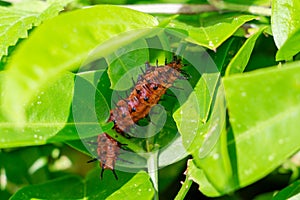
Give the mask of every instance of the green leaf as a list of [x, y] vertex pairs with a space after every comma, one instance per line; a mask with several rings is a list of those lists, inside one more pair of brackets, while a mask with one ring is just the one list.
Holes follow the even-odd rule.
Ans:
[[272, 199], [274, 195], [277, 191], [272, 191], [274, 192], [269, 192], [260, 194], [255, 196], [256, 197], [252, 199], [254, 200], [268, 200]]
[[300, 14], [297, 8], [299, 8], [300, 6], [300, 1], [296, 0], [288, 0], [290, 1], [282, 0], [275, 0], [277, 1], [272, 1], [272, 14], [271, 23], [272, 31], [277, 48], [280, 49], [288, 39], [296, 30], [300, 29], [300, 24], [299, 17], [300, 19]]
[[[79, 140], [95, 136], [97, 136], [102, 133], [111, 130], [113, 127], [113, 122], [105, 124], [94, 123], [95, 126], [97, 126], [97, 129], [90, 128], [86, 128], [89, 126], [94, 125], [87, 122], [82, 124], [76, 123], [73, 121], [71, 120], [67, 122], [65, 127], [60, 131], [52, 137], [51, 137], [47, 139], [47, 143], [60, 142], [65, 142], [71, 140]], [[78, 132], [78, 129], [83, 130], [88, 130], [90, 131], [86, 131], [85, 134], [81, 134], [81, 136]], [[99, 127], [101, 127], [101, 131], [96, 131], [99, 130]]]
[[[74, 122], [69, 128], [70, 128], [78, 132], [79, 137], [83, 138], [99, 134], [103, 132], [101, 127], [105, 125], [109, 116], [109, 112], [110, 108], [105, 98], [105, 95], [109, 95], [109, 93], [106, 94], [102, 92], [104, 88], [100, 87], [103, 80], [102, 76], [104, 71], [101, 70], [97, 71], [91, 71], [84, 74], [85, 75], [91, 75], [97, 80], [99, 79], [100, 82], [95, 84], [100, 84], [99, 88], [87, 80], [80, 74], [76, 76], [74, 88], [74, 95], [72, 105], [72, 119], [70, 119], [71, 123]], [[109, 81], [108, 79], [104, 79], [104, 81]]]
[[[211, 197], [221, 196], [222, 195], [227, 194], [235, 190], [237, 187], [236, 181], [233, 176], [234, 173], [230, 162], [227, 147], [227, 141], [225, 127], [221, 127], [223, 129], [221, 134], [216, 143], [213, 147], [215, 147], [210, 151], [206, 157], [202, 158], [198, 155], [200, 154], [202, 149], [198, 152], [193, 154], [193, 160], [199, 169], [200, 168], [204, 173], [199, 176], [195, 176], [195, 178], [199, 179], [200, 185], [206, 185], [206, 187], [200, 187], [200, 191], [204, 194]], [[214, 134], [218, 135], [219, 134], [213, 133], [209, 134]], [[222, 131], [218, 130], [216, 131]]]
[[0, 7], [0, 60], [3, 55], [8, 55], [8, 47], [16, 44], [17, 40], [20, 38], [24, 38], [28, 37], [27, 31], [33, 27], [31, 26], [37, 26], [42, 22], [55, 16], [62, 10], [65, 5], [66, 5], [73, 0], [65, 0], [63, 1], [57, 0], [45, 2], [36, 0], [34, 1], [24, 1], [17, 3], [13, 4], [13, 6], [7, 7]]
[[300, 2], [297, 0], [291, 0], [287, 2], [285, 0], [281, 0], [277, 1], [272, 1], [272, 30], [276, 46], [279, 49], [276, 55], [276, 61], [283, 60], [291, 60], [293, 56], [297, 54], [300, 50], [300, 47], [298, 42], [299, 38], [300, 30], [300, 20], [299, 22], [300, 14], [296, 8], [300, 7]]
[[[111, 83], [111, 88], [115, 90], [127, 90], [133, 87], [133, 82], [137, 81], [139, 76], [145, 69], [145, 63], [149, 62], [152, 67], [157, 60], [160, 66], [167, 58], [167, 53], [172, 51], [171, 45], [176, 45], [180, 42], [180, 46], [186, 36], [177, 31], [164, 30], [164, 28], [152, 28], [145, 37], [142, 37], [134, 41], [127, 45], [120, 46], [117, 50], [109, 55], [105, 59], [109, 66], [108, 69], [108, 73]], [[112, 40], [106, 45], [111, 46], [115, 41]], [[158, 26], [162, 27], [165, 22], [161, 22]], [[130, 34], [136, 34], [136, 30], [134, 33], [131, 32]], [[171, 20], [168, 17], [167, 21]]]
[[272, 199], [273, 200], [290, 199], [299, 199], [300, 197], [300, 180], [296, 181], [287, 187], [277, 193]]
[[[216, 92], [214, 99], [214, 103], [212, 105], [210, 118], [203, 130], [205, 134], [205, 138], [202, 145], [199, 150], [194, 144], [195, 151], [192, 153], [194, 162], [203, 172], [202, 177], [195, 177], [201, 182], [200, 185], [207, 185], [207, 187], [200, 187], [201, 192], [209, 196], [218, 196], [226, 194], [234, 190], [236, 187], [235, 179], [233, 177], [233, 172], [229, 158], [227, 147], [227, 134], [225, 130], [225, 118], [226, 112], [224, 92], [222, 85], [217, 87]], [[214, 192], [218, 190], [218, 193]]]
[[[47, 139], [53, 136], [65, 126], [69, 115], [70, 107], [73, 95], [74, 79], [74, 75], [70, 73], [66, 73], [59, 75], [57, 80], [49, 82], [47, 86], [41, 88], [37, 91], [29, 102], [28, 105], [24, 107], [25, 113], [25, 120], [24, 124], [20, 124], [8, 122], [4, 117], [0, 115], [0, 137], [1, 139], [0, 148], [45, 144]], [[2, 82], [6, 74], [2, 72], [0, 75], [0, 82]], [[19, 99], [18, 94], [17, 93], [15, 99]], [[6, 94], [0, 91], [1, 96]]]
[[241, 15], [239, 16], [233, 16], [225, 17], [223, 16], [217, 20], [211, 20], [208, 18], [208, 22], [211, 22], [207, 26], [199, 27], [194, 27], [180, 22], [174, 21], [169, 24], [169, 28], [173, 28], [187, 31], [189, 36], [188, 41], [203, 46], [212, 50], [216, 50], [224, 41], [234, 34], [237, 29], [245, 23], [252, 20], [257, 18], [256, 16], [248, 15]]
[[[204, 74], [195, 87], [193, 92], [183, 106], [178, 109], [174, 114], [174, 118], [176, 122], [183, 139], [183, 144], [189, 153], [193, 155], [193, 161], [197, 164], [197, 168], [201, 168], [200, 174], [193, 176], [202, 185], [207, 185], [207, 187], [200, 187], [201, 192], [209, 196], [219, 196], [227, 193], [235, 189], [235, 185], [232, 179], [232, 171], [227, 150], [225, 124], [225, 111], [226, 109], [224, 101], [224, 90], [222, 86], [218, 84], [218, 73], [214, 74]], [[206, 110], [205, 116], [201, 113]]]
[[187, 175], [190, 180], [192, 180], [199, 185], [199, 191], [201, 187], [201, 191], [206, 195], [211, 196], [218, 196], [220, 195], [218, 191], [214, 188], [210, 182], [206, 177], [203, 170], [198, 167], [193, 161], [194, 160], [189, 160], [187, 165], [188, 165]]
[[182, 141], [182, 137], [178, 137], [170, 142], [166, 147], [161, 150], [160, 149], [158, 160], [158, 166], [161, 167], [168, 166], [182, 159], [187, 156], [188, 156], [188, 154], [183, 145]]
[[143, 199], [147, 200], [152, 198], [154, 194], [154, 190], [152, 184], [149, 179], [149, 176], [144, 172], [140, 172], [139, 174], [135, 176], [129, 181], [119, 189], [107, 198], [107, 199], [111, 200], [128, 199], [128, 200]]
[[233, 129], [234, 135], [234, 141], [230, 141], [229, 145], [235, 146], [236, 152], [238, 174], [240, 186], [243, 187], [252, 183], [262, 178], [272, 171], [299, 149], [299, 143], [300, 137], [299, 133], [300, 107], [299, 103], [300, 97], [300, 82], [300, 63], [296, 62], [289, 65], [285, 65], [281, 68], [276, 67], [259, 70], [239, 75], [235, 75], [225, 78], [224, 82], [229, 113], [229, 119]]
[[[192, 153], [200, 148], [204, 142], [205, 136], [209, 131], [208, 131], [212, 126], [211, 122], [208, 118], [210, 111], [215, 91], [217, 86], [219, 75], [218, 73], [214, 74], [203, 74], [201, 78], [190, 95], [188, 99], [173, 115], [175, 121], [178, 129], [182, 136], [183, 144], [188, 152]], [[202, 150], [204, 155], [210, 151], [213, 145], [213, 143]]]
[[217, 65], [219, 72], [220, 70], [222, 77], [225, 73], [226, 68], [231, 60], [238, 51], [243, 44], [244, 42], [244, 38], [240, 37], [232, 37], [227, 40], [220, 46], [216, 52], [210, 52], [209, 51], [210, 55], [216, 64]]
[[250, 36], [237, 53], [230, 62], [227, 67], [225, 75], [227, 76], [231, 74], [238, 73], [242, 73], [245, 69], [249, 60], [254, 47], [255, 43], [257, 39], [261, 34], [261, 33], [268, 27], [264, 26], [256, 30], [256, 32], [252, 35]]
[[97, 199], [149, 199], [153, 198], [154, 190], [148, 176], [145, 172], [140, 172], [136, 175], [128, 174], [123, 172], [119, 172], [120, 178], [119, 182], [115, 180], [112, 174], [107, 176], [102, 180], [99, 179], [100, 170], [98, 169], [90, 172], [83, 181], [79, 176], [68, 176], [60, 178], [41, 184], [34, 185], [25, 187], [21, 189], [17, 192], [11, 197], [12, 200], [17, 199], [29, 199], [33, 198], [46, 199], [92, 199], [90, 200]]
[[[193, 178], [200, 186], [201, 192], [208, 196], [220, 196], [245, 186], [261, 178], [273, 170], [288, 157], [294, 153], [299, 147], [298, 143], [299, 139], [297, 132], [296, 121], [299, 120], [299, 108], [293, 106], [285, 109], [284, 105], [288, 102], [298, 103], [300, 98], [293, 95], [299, 93], [299, 87], [293, 84], [298, 83], [299, 77], [298, 73], [300, 69], [299, 64], [282, 69], [267, 69], [264, 73], [260, 72], [246, 73], [245, 75], [233, 76], [225, 79], [226, 95], [229, 106], [230, 119], [234, 132], [234, 140], [229, 140], [226, 146], [226, 132], [223, 132], [217, 142], [205, 157], [201, 157], [201, 148], [205, 148], [205, 142], [196, 135], [194, 138], [194, 143], [190, 143], [189, 149], [192, 150], [193, 160], [194, 164], [190, 170]], [[265, 115], [271, 115], [271, 119], [260, 121], [256, 119], [261, 113]], [[257, 88], [252, 86], [254, 82], [259, 85], [267, 84], [266, 86], [269, 93], [265, 96], [264, 88], [261, 87]], [[249, 126], [248, 129], [239, 131], [239, 127]], [[280, 88], [293, 88], [288, 91], [283, 92]], [[192, 140], [191, 131], [188, 129], [190, 137], [187, 139]], [[212, 115], [212, 122], [216, 121], [213, 113]], [[284, 80], [288, 80], [286, 84], [282, 85]], [[216, 103], [214, 107], [218, 108], [219, 103]], [[261, 105], [260, 101], [267, 101]], [[257, 114], [257, 109], [262, 110]], [[275, 117], [270, 113], [275, 112]], [[278, 107], [279, 111], [273, 111]], [[248, 98], [244, 97], [246, 92]], [[194, 127], [190, 124], [190, 129]], [[222, 113], [221, 110], [216, 113]], [[276, 106], [273, 105], [276, 101]], [[270, 107], [263, 107], [268, 105]], [[285, 135], [289, 133], [288, 137]]]
[[126, 90], [133, 87], [132, 80], [137, 80], [138, 75], [142, 73], [141, 69], [145, 70], [145, 62], [149, 60], [149, 51], [147, 48], [147, 44], [145, 40], [139, 40], [129, 45], [130, 46], [123, 47], [109, 57], [109, 69], [108, 71], [111, 82], [111, 88], [118, 90]]
[[66, 199], [66, 198], [71, 199], [81, 199], [82, 195], [84, 192], [84, 186], [83, 182], [79, 176], [67, 176], [69, 177], [64, 177], [60, 178], [40, 184], [25, 187], [21, 189], [17, 192], [11, 197], [12, 200], [21, 199], [57, 199], [61, 198]]
[[300, 26], [299, 29], [298, 29], [290, 35], [281, 47], [276, 54], [276, 59], [277, 61], [282, 60], [289, 60], [295, 55], [300, 52], [300, 46], [298, 41], [300, 40]]
[[44, 146], [24, 148], [20, 149], [3, 149], [0, 154], [1, 164], [1, 169], [3, 169], [5, 175], [8, 182], [10, 186], [6, 185], [8, 187], [12, 186], [17, 187], [22, 185], [31, 183], [34, 184], [38, 183], [42, 181], [46, 181], [49, 177], [49, 170], [47, 164], [47, 158], [51, 157], [51, 153], [55, 147], [47, 145]]
[[[11, 121], [24, 122], [24, 110], [21, 108], [31, 99], [34, 92], [57, 76], [61, 71], [77, 69], [82, 62], [86, 60], [91, 51], [107, 40], [117, 36], [122, 33], [138, 29], [134, 34], [127, 34], [123, 40], [114, 39], [115, 43], [112, 45], [102, 47], [103, 56], [107, 55], [112, 52], [117, 48], [134, 40], [141, 35], [149, 31], [142, 29], [158, 25], [157, 19], [149, 15], [128, 9], [115, 6], [105, 5], [101, 5], [62, 14], [52, 19], [47, 21], [33, 31], [29, 38], [21, 44], [12, 57], [7, 67], [7, 79], [4, 85], [7, 94], [3, 98], [2, 103], [6, 105], [4, 109], [5, 113]], [[35, 58], [29, 60], [28, 58]]]

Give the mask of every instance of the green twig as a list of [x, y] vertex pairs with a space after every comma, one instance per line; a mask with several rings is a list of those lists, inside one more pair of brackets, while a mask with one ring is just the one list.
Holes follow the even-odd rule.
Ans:
[[208, 0], [209, 3], [215, 7], [220, 10], [225, 10], [238, 11], [247, 12], [253, 14], [261, 15], [266, 16], [271, 16], [271, 8], [261, 6], [249, 5], [237, 4], [225, 2], [222, 0]]
[[185, 197], [191, 186], [193, 181], [189, 179], [188, 175], [187, 175], [185, 180], [182, 184], [181, 188], [177, 195], [176, 194], [175, 200], [183, 200]]
[[125, 7], [139, 11], [147, 13], [174, 14], [194, 14], [206, 12], [218, 11], [222, 10], [241, 11], [259, 15], [267, 16], [271, 16], [271, 8], [263, 6], [249, 5], [238, 4], [230, 3], [225, 2], [221, 0], [209, 0], [207, 1], [211, 4], [149, 4], [127, 5], [121, 5], [119, 6]]
[[216, 9], [214, 6], [207, 4], [178, 4], [172, 3], [174, 4], [148, 4], [128, 5], [120, 5], [120, 6], [136, 10], [142, 12], [148, 13], [165, 14], [194, 14], [212, 11], [216, 11]]
[[147, 160], [148, 172], [149, 175], [151, 179], [155, 190], [155, 194], [154, 199], [157, 200], [159, 199], [158, 192], [158, 151], [156, 151], [151, 153]]

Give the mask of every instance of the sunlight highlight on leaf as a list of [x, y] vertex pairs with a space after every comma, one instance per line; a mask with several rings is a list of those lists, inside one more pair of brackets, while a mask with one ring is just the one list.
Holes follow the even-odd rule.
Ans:
[[[300, 137], [299, 133], [300, 107], [299, 103], [300, 101], [300, 63], [296, 62], [279, 68], [275, 67], [238, 75], [234, 75], [224, 79], [225, 88], [230, 120], [234, 134], [234, 141], [229, 142], [229, 145], [235, 145], [237, 157], [238, 175], [241, 188], [252, 183], [265, 176], [281, 164], [286, 159], [298, 150]], [[253, 87], [254, 82], [257, 87]]]
[[[19, 122], [24, 121], [24, 110], [23, 105], [27, 105], [34, 92], [51, 80], [56, 79], [57, 75], [66, 70], [76, 70], [80, 65], [90, 55], [88, 54], [103, 42], [124, 32], [137, 29], [147, 28], [158, 25], [157, 19], [152, 16], [128, 9], [115, 6], [105, 5], [101, 5], [65, 13], [44, 23], [33, 32], [28, 40], [24, 41], [13, 55], [11, 61], [7, 67], [7, 74], [4, 86], [6, 95], [2, 99], [2, 103], [6, 105], [3, 111], [8, 117], [10, 121]], [[114, 47], [110, 47], [104, 52], [108, 53], [114, 51]], [[111, 15], [111, 13], [119, 13], [119, 15]], [[132, 39], [136, 38], [135, 34]], [[125, 43], [131, 42], [126, 40]], [[119, 43], [117, 47], [122, 44]]]
[[19, 38], [24, 38], [28, 37], [27, 31], [33, 27], [38, 25], [44, 21], [48, 19], [52, 18], [58, 14], [63, 9], [65, 5], [66, 5], [73, 0], [57, 0], [52, 2], [34, 1], [22, 1], [14, 4], [10, 7], [0, 7], [0, 60], [3, 56], [8, 54], [8, 47], [16, 44]]

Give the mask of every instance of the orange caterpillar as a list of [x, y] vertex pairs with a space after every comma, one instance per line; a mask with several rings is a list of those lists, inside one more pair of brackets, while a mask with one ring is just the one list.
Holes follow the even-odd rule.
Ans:
[[[174, 56], [172, 62], [170, 63], [165, 62], [165, 65], [161, 66], [151, 66], [148, 62], [145, 64], [146, 70], [143, 74], [138, 77], [138, 80], [128, 98], [117, 101], [116, 108], [110, 111], [110, 118], [107, 120], [114, 122], [114, 129], [121, 134], [128, 132], [131, 127], [138, 121], [148, 115], [151, 107], [157, 104], [162, 96], [168, 88], [172, 86], [175, 80], [181, 77], [181, 69], [182, 67], [181, 60]], [[120, 149], [120, 144], [106, 133], [98, 135], [97, 144], [97, 150], [98, 158], [90, 161], [99, 160], [102, 169], [100, 177], [102, 178], [105, 169], [111, 169], [116, 179], [118, 179], [114, 169], [116, 161], [117, 161]]]

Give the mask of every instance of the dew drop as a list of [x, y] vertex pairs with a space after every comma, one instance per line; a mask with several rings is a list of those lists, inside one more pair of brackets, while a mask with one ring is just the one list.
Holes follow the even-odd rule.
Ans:
[[201, 147], [200, 149], [199, 149], [200, 154], [201, 153], [205, 150]]
[[247, 95], [247, 93], [246, 92], [242, 92], [241, 95], [242, 97], [246, 97]]
[[216, 160], [219, 158], [219, 154], [217, 153], [216, 152], [213, 156], [213, 159]]
[[245, 175], [248, 175], [252, 174], [252, 170], [250, 169], [244, 171]]
[[169, 27], [173, 27], [171, 28], [175, 27], [175, 24], [173, 23], [168, 24], [171, 26]]
[[284, 139], [279, 139], [278, 142], [279, 144], [283, 144], [284, 143]]
[[41, 101], [37, 101], [37, 103], [39, 106], [42, 102]]
[[269, 161], [273, 161], [275, 156], [274, 155], [270, 155], [268, 158]]

